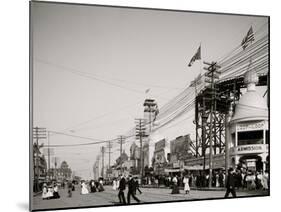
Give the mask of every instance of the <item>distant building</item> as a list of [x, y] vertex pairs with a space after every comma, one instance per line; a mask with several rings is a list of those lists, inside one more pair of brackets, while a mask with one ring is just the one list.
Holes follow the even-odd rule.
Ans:
[[111, 169], [112, 174], [110, 174], [114, 177], [116, 177], [120, 174], [122, 174], [126, 172], [126, 173], [128, 172], [127, 169], [128, 165], [126, 164], [126, 160], [127, 162], [129, 158], [128, 156], [125, 152], [124, 150], [123, 152], [116, 160], [116, 164], [111, 167], [112, 171]]
[[124, 150], [123, 152], [116, 160], [116, 162], [117, 166], [121, 166], [121, 165], [130, 158], [128, 156], [125, 152]]
[[34, 144], [33, 147], [33, 162], [34, 178], [38, 178], [40, 182], [41, 181], [44, 181], [46, 177], [47, 171], [47, 163], [44, 155], [41, 153], [40, 149], [41, 147], [39, 146], [38, 148], [36, 144]]
[[132, 164], [131, 165], [132, 169], [131, 167], [133, 173], [131, 174], [137, 174], [140, 170], [140, 148], [134, 141], [130, 148], [130, 160]]
[[62, 165], [58, 168], [51, 168], [49, 171], [49, 173], [50, 179], [54, 179], [59, 181], [63, 181], [68, 180], [72, 178], [72, 171], [66, 161], [64, 161], [60, 164]]
[[37, 192], [42, 189], [42, 185], [44, 181], [45, 182], [47, 174], [47, 163], [44, 155], [41, 153], [40, 148], [44, 146], [37, 146], [37, 145], [35, 142], [33, 145], [33, 180], [34, 184], [33, 191], [36, 192]]
[[166, 140], [164, 139], [161, 140], [155, 143], [154, 154], [152, 158], [152, 165], [154, 172], [154, 174], [158, 175], [162, 175], [164, 174], [164, 170], [168, 163], [168, 159], [167, 157], [169, 150], [168, 151], [169, 146]]
[[179, 168], [180, 165], [179, 164], [184, 162], [184, 161], [193, 157], [190, 147], [191, 139], [189, 134], [187, 135], [178, 137], [170, 142], [170, 164], [172, 164], [172, 167], [175, 168]]

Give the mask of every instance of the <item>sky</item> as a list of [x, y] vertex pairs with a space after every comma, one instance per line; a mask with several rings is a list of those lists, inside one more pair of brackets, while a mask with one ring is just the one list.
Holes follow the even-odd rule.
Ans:
[[[263, 17], [209, 14], [199, 13], [121, 8], [46, 3], [32, 2], [32, 11], [33, 81], [33, 125], [53, 131], [105, 140], [111, 139], [123, 134], [134, 127], [134, 119], [143, 117], [143, 103], [146, 97], [155, 98], [160, 108], [171, 99], [182, 91], [199, 73], [203, 66], [202, 61], [214, 61], [219, 59], [240, 44], [251, 25], [254, 30], [263, 26], [268, 20]], [[91, 146], [56, 148], [53, 153], [62, 160], [66, 160], [72, 169], [79, 175], [87, 179], [93, 176], [92, 167], [100, 150], [100, 144]], [[170, 139], [189, 133], [193, 136], [194, 131], [192, 111], [156, 133], [154, 137], [166, 137]], [[86, 140], [62, 135], [52, 134], [49, 140], [50, 144], [73, 144], [90, 142]], [[201, 61], [196, 61], [192, 67], [187, 66], [191, 58], [195, 53], [200, 44], [203, 57]], [[111, 165], [115, 160], [119, 153], [117, 145], [114, 145]], [[148, 88], [150, 92], [145, 93]]]

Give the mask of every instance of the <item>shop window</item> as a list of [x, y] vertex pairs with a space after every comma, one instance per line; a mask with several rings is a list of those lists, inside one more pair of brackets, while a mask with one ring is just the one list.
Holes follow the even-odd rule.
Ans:
[[253, 131], [243, 132], [238, 132], [238, 145], [248, 145], [259, 144], [263, 144], [263, 131], [261, 130], [257, 131]]

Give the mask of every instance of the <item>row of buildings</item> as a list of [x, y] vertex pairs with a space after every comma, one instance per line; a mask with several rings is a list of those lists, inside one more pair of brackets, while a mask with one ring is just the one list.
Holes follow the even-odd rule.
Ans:
[[33, 173], [34, 179], [33, 177], [34, 187], [34, 192], [41, 191], [42, 184], [46, 182], [56, 181], [58, 182], [62, 182], [68, 180], [72, 178], [72, 171], [66, 161], [62, 162], [58, 168], [56, 164], [55, 163], [55, 168], [50, 168], [48, 169], [47, 161], [44, 154], [40, 151], [43, 146], [37, 146], [34, 142], [33, 149]]

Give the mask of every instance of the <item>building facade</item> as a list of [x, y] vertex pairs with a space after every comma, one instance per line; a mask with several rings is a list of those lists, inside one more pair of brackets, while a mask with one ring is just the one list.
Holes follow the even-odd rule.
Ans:
[[269, 137], [268, 118], [269, 114], [266, 99], [261, 96], [256, 90], [255, 86], [258, 81], [258, 77], [254, 70], [246, 73], [244, 77], [244, 82], [247, 86], [247, 90], [245, 94], [243, 94], [239, 101], [236, 105], [234, 115], [231, 120], [230, 123], [231, 140], [230, 145], [230, 160], [229, 162], [232, 167], [237, 167], [235, 166], [243, 167], [249, 170], [256, 171], [266, 171], [268, 168], [269, 158], [268, 153]]
[[158, 175], [163, 175], [165, 172], [165, 167], [166, 167], [168, 163], [167, 156], [169, 152], [168, 147], [169, 149], [169, 145], [165, 138], [155, 143], [154, 152], [154, 154], [152, 158], [152, 166], [155, 174]]

